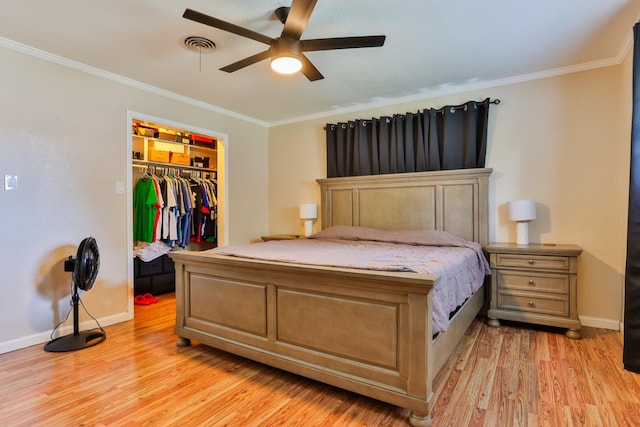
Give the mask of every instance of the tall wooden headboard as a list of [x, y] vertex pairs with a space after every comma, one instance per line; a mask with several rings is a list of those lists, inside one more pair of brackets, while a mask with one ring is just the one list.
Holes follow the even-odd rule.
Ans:
[[469, 169], [336, 178], [318, 179], [321, 188], [322, 212], [321, 218], [322, 228], [338, 225], [363, 226], [391, 230], [396, 229], [434, 229], [447, 231], [465, 239], [483, 244], [488, 243], [488, 179], [493, 169], [487, 168]]

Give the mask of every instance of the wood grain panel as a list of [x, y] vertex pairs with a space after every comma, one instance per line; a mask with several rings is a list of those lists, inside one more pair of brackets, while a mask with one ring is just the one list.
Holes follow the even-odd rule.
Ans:
[[[400, 229], [423, 230], [435, 229], [435, 186], [408, 186], [406, 187], [384, 188], [368, 188], [359, 190], [359, 225], [369, 227], [394, 230]], [[412, 209], [404, 209], [403, 206], [412, 206]]]
[[569, 302], [567, 296], [550, 294], [543, 294], [511, 293], [504, 291], [499, 291], [497, 305], [498, 309], [514, 310], [537, 313], [565, 316], [569, 316]]
[[496, 263], [496, 267], [515, 268], [539, 269], [546, 270], [554, 270], [568, 272], [570, 265], [570, 258], [566, 256], [547, 256], [523, 255], [499, 253], [497, 254]]
[[477, 207], [474, 201], [474, 188], [473, 184], [459, 184], [455, 185], [447, 185], [442, 187], [442, 229], [470, 241], [477, 241], [477, 232], [474, 220], [478, 216], [474, 213]]
[[254, 285], [215, 277], [191, 273], [190, 278], [190, 312], [188, 316], [192, 318], [262, 336], [266, 336], [267, 332], [266, 309], [266, 287], [261, 285]]
[[277, 339], [287, 343], [336, 355], [353, 360], [357, 360], [396, 370], [398, 366], [398, 307], [392, 305], [375, 302], [366, 302], [349, 299], [303, 293], [280, 289], [277, 293], [277, 311], [278, 315]]
[[354, 218], [356, 218], [356, 214], [354, 212], [354, 194], [352, 190], [348, 189], [349, 190], [335, 190], [331, 192], [329, 200], [324, 202], [329, 206], [329, 210], [328, 210], [331, 222], [336, 225], [347, 225], [349, 226], [354, 225]]
[[507, 288], [515, 290], [525, 291], [536, 290], [534, 291], [557, 293], [568, 295], [569, 289], [569, 279], [566, 275], [547, 273], [536, 273], [534, 277], [531, 272], [512, 270], [496, 270], [497, 278], [496, 280], [498, 288]]
[[[464, 169], [443, 171], [322, 179], [316, 180], [320, 184], [323, 202], [322, 211], [322, 229], [335, 225], [358, 225], [386, 229], [435, 229], [448, 231], [467, 239], [484, 244], [488, 243], [488, 179], [491, 169]], [[348, 219], [347, 210], [352, 214], [352, 223]], [[347, 192], [350, 196], [348, 207], [344, 207], [348, 197]]]

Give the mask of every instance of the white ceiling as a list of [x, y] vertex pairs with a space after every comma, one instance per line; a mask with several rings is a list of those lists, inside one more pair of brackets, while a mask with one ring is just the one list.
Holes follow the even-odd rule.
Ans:
[[[306, 54], [324, 76], [323, 80], [310, 82], [300, 74], [284, 77], [271, 72], [268, 59], [233, 73], [221, 72], [219, 68], [267, 49], [267, 45], [181, 18], [186, 7], [272, 37], [278, 37], [283, 26], [272, 14], [277, 7], [290, 5], [289, 0], [63, 0], [0, 0], [0, 45], [42, 54], [42, 50], [55, 60], [61, 57], [233, 112], [272, 125], [335, 112], [409, 99], [455, 92], [541, 76], [618, 63], [631, 44], [632, 26], [640, 17], [640, 0], [319, 0], [301, 39], [385, 34], [387, 38], [384, 47], [310, 52]], [[213, 53], [200, 55], [182, 46], [182, 39], [193, 35], [207, 37], [218, 45]]]

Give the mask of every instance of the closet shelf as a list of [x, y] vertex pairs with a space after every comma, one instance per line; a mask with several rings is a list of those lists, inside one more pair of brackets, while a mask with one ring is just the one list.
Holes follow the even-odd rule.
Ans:
[[191, 170], [209, 172], [213, 172], [217, 170], [217, 151], [214, 147], [217, 140], [214, 141], [211, 147], [205, 146], [197, 142], [194, 145], [165, 138], [160, 138], [135, 134], [132, 134], [132, 158], [134, 163], [157, 167], [164, 167], [181, 168], [185, 170]]
[[216, 148], [201, 145], [191, 144], [185, 143], [177, 141], [164, 139], [153, 137], [140, 135], [133, 133], [131, 137], [145, 139], [149, 141], [159, 142], [162, 143], [171, 144], [182, 147], [187, 147], [191, 149], [203, 150], [208, 151], [213, 153], [218, 152]]

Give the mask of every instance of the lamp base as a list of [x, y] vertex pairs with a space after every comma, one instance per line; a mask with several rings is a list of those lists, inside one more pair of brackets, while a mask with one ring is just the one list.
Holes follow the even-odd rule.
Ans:
[[517, 239], [516, 243], [519, 245], [526, 245], [529, 243], [528, 226], [528, 221], [518, 221], [517, 224]]
[[311, 236], [313, 232], [313, 221], [309, 219], [310, 220], [305, 220], [305, 237]]

